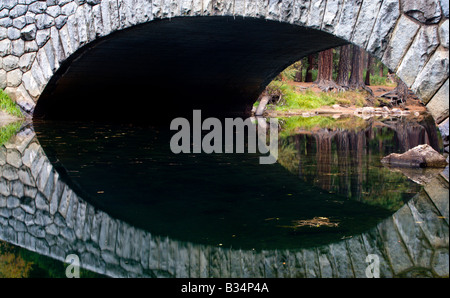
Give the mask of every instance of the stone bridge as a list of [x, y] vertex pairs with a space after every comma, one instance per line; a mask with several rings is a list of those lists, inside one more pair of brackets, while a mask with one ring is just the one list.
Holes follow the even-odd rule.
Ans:
[[370, 253], [379, 256], [380, 277], [449, 277], [449, 231], [448, 180], [439, 174], [425, 185], [424, 189], [391, 216], [367, 231], [327, 245], [302, 249], [248, 250], [202, 245], [153, 234], [149, 231], [137, 228], [96, 208], [75, 193], [61, 178], [46, 156], [32, 128], [25, 128], [0, 148], [0, 239], [63, 262], [68, 254], [78, 254], [82, 267], [101, 274], [114, 277], [245, 277], [310, 277], [365, 278], [367, 265], [366, 258]]
[[[252, 104], [263, 89], [284, 67], [311, 53], [348, 43], [356, 44], [378, 58], [401, 78], [419, 97], [432, 113], [438, 124], [448, 125], [449, 66], [448, 62], [449, 32], [449, 0], [233, 0], [2, 0], [0, 4], [0, 86], [26, 111], [32, 115], [52, 118], [117, 116], [128, 114], [147, 116], [158, 108], [181, 111], [202, 108], [217, 111], [243, 111]], [[153, 117], [165, 113], [153, 113]]]

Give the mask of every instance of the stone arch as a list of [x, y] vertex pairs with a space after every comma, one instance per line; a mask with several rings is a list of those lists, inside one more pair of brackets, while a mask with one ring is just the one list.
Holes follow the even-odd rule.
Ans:
[[223, 16], [238, 18], [253, 18], [276, 21], [319, 30], [360, 46], [378, 58], [401, 78], [425, 103], [438, 124], [448, 127], [448, 75], [449, 71], [448, 56], [449, 37], [448, 28], [448, 0], [428, 0], [419, 2], [410, 0], [378, 0], [374, 1], [358, 0], [239, 0], [232, 1], [212, 0], [10, 0], [4, 0], [0, 5], [0, 86], [26, 111], [32, 114], [37, 101], [51, 78], [63, 62], [79, 49], [97, 39], [118, 31], [151, 21], [178, 17]]

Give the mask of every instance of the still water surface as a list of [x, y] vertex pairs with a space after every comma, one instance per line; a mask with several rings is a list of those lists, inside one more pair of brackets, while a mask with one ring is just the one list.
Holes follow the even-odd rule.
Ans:
[[[21, 230], [39, 225], [36, 219], [25, 227], [10, 222], [23, 202], [28, 197], [37, 201], [41, 194], [50, 206], [41, 208], [50, 221], [63, 213], [70, 229], [74, 229], [77, 240], [89, 246], [96, 238], [81, 228], [77, 230], [78, 217], [88, 221], [90, 208], [102, 211], [113, 219], [158, 238], [159, 254], [166, 254], [161, 238], [177, 242], [176, 248], [185, 245], [199, 245], [219, 255], [225, 251], [248, 251], [257, 255], [265, 252], [313, 250], [356, 238], [374, 229], [423, 192], [423, 186], [411, 180], [401, 171], [386, 168], [379, 162], [382, 157], [393, 152], [403, 152], [419, 144], [427, 143], [440, 150], [439, 139], [434, 124], [427, 118], [413, 121], [399, 118], [362, 120], [358, 118], [307, 117], [280, 118], [279, 158], [277, 163], [272, 165], [259, 165], [259, 154], [173, 154], [168, 144], [174, 132], [165, 127], [103, 123], [69, 122], [36, 122], [4, 145], [2, 183], [5, 203], [2, 212], [5, 219], [8, 214], [11, 228], [0, 237], [8, 242], [8, 236], [14, 238], [13, 244], [20, 243]], [[32, 234], [49, 246], [47, 255], [52, 256], [52, 242], [58, 242], [66, 227], [58, 225], [59, 234], [44, 224], [47, 235]], [[440, 237], [444, 237], [448, 259], [448, 218], [438, 214]], [[102, 254], [100, 270], [90, 263], [91, 270], [104, 274], [110, 260]], [[77, 205], [68, 202], [66, 210], [61, 207], [65, 198], [70, 198], [69, 192], [79, 197]], [[38, 161], [39, 153], [30, 155], [30, 151], [42, 151], [49, 162], [28, 161], [32, 155]], [[15, 168], [8, 163], [14, 151], [22, 155]], [[41, 173], [47, 165], [47, 170], [56, 172], [51, 180]], [[100, 243], [93, 251], [105, 252], [109, 245]], [[386, 276], [398, 274], [390, 263], [390, 273], [385, 272]], [[52, 211], [52, 201], [58, 192], [59, 198]], [[15, 195], [20, 199], [16, 205], [9, 197]], [[151, 258], [140, 265], [152, 267]], [[74, 213], [72, 225], [66, 214]], [[111, 249], [123, 258], [116, 245]], [[140, 247], [142, 240], [129, 240]], [[24, 178], [24, 170], [32, 179]], [[355, 264], [350, 270], [356, 275]], [[379, 243], [389, 238], [373, 240]], [[17, 177], [8, 172], [18, 171]], [[103, 236], [114, 241], [114, 236]], [[131, 253], [139, 248], [130, 247]], [[396, 261], [388, 255], [389, 262]], [[170, 245], [166, 249], [177, 250]], [[60, 260], [66, 252], [60, 252]], [[38, 192], [30, 191], [34, 186]]]

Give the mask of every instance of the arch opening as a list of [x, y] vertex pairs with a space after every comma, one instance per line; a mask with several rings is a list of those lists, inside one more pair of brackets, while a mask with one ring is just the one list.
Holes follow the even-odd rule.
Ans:
[[204, 115], [223, 116], [249, 113], [253, 104], [267, 84], [287, 66], [309, 54], [348, 43], [328, 33], [295, 25], [251, 18], [213, 17], [180, 17], [167, 20], [154, 21], [116, 32], [85, 46], [68, 59], [50, 81], [40, 97], [34, 113], [35, 118], [55, 119], [62, 120], [68, 119], [151, 120], [159, 121], [185, 115], [192, 115], [192, 109], [201, 109]]

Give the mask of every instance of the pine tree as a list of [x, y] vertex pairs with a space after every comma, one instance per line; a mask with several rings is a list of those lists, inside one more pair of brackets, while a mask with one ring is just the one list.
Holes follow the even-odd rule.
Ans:
[[333, 60], [333, 49], [328, 49], [330, 50], [326, 50], [319, 53], [318, 72], [316, 83], [321, 84], [321, 83], [325, 83], [325, 84], [332, 80]]
[[365, 84], [366, 86], [370, 86], [371, 75], [372, 73], [373, 57], [370, 55], [368, 55], [367, 62], [367, 67], [365, 80]]
[[355, 45], [353, 45], [352, 66], [350, 78], [349, 83], [349, 88], [352, 89], [361, 89], [365, 90], [371, 94], [372, 96], [373, 94], [372, 90], [365, 86], [363, 72], [364, 74], [364, 55], [363, 50], [359, 47]]
[[333, 89], [339, 89], [337, 85], [333, 80], [333, 49], [329, 49], [319, 53], [318, 73], [317, 78], [315, 82], [322, 91], [329, 91]]
[[308, 67], [306, 73], [305, 82], [313, 82], [312, 73], [312, 71], [314, 67], [314, 63], [315, 57], [314, 59], [314, 54], [308, 56]]
[[295, 65], [297, 70], [295, 74], [295, 82], [303, 82], [303, 59], [293, 64]]
[[351, 45], [345, 45], [340, 48], [340, 53], [338, 70], [337, 79], [337, 84], [343, 87], [348, 87], [349, 83], [350, 62], [351, 50]]

